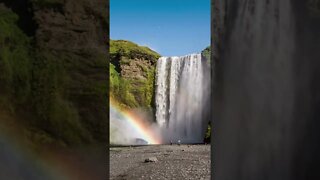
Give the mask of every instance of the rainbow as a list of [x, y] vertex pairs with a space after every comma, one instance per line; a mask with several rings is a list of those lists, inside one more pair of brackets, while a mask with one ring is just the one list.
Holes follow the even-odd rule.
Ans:
[[[84, 148], [78, 147], [74, 149], [64, 148], [57, 146], [44, 145], [36, 148], [22, 132], [18, 126], [7, 127], [0, 122], [0, 159], [3, 158], [5, 163], [1, 168], [7, 167], [4, 169], [0, 169], [0, 179], [4, 178], [5, 173], [9, 173], [11, 175], [5, 178], [18, 179], [22, 177], [26, 179], [46, 179], [72, 180], [75, 179], [79, 180], [92, 179], [105, 179], [104, 169], [103, 166], [105, 162], [98, 164], [101, 162], [86, 161], [87, 156], [92, 157], [92, 154], [98, 154], [94, 157], [99, 159], [100, 152], [97, 146], [97, 150], [85, 147]], [[117, 106], [116, 102], [111, 100], [110, 103], [110, 109], [117, 111], [121, 115], [121, 119], [125, 120], [140, 136], [151, 144], [161, 144], [161, 139], [154, 133], [147, 122], [140, 118], [132, 112], [123, 109]], [[93, 153], [88, 154], [88, 150]], [[81, 163], [78, 162], [80, 158]]]
[[155, 132], [153, 132], [147, 122], [136, 115], [134, 113], [119, 107], [118, 106], [116, 102], [110, 96], [110, 110], [114, 111], [121, 115], [121, 119], [126, 121], [138, 134], [150, 144], [161, 144], [161, 139], [157, 136]]
[[51, 149], [45, 147], [37, 148], [37, 150], [32, 149], [27, 142], [26, 143], [24, 137], [20, 137], [15, 134], [8, 134], [8, 132], [0, 132], [0, 145], [1, 143], [0, 157], [3, 161], [3, 165], [0, 170], [0, 179], [46, 179], [73, 180], [73, 179], [82, 180], [89, 179], [96, 176], [99, 178], [100, 174], [95, 175], [94, 173], [98, 173], [98, 171], [92, 170], [90, 168], [92, 164], [89, 165], [85, 164], [80, 164], [77, 160], [82, 157], [81, 154], [77, 155], [71, 154], [71, 150], [69, 154], [65, 155], [64, 152], [69, 152], [64, 150], [58, 151], [55, 148]]
[[41, 179], [54, 180], [75, 180], [98, 179], [106, 179], [107, 174], [105, 174], [105, 144], [85, 144], [71, 147], [59, 145], [55, 141], [46, 143], [47, 142], [34, 141], [35, 136], [30, 136], [31, 131], [29, 126], [21, 126], [13, 116], [0, 108], [0, 157], [1, 161], [0, 168], [0, 179], [28, 179], [37, 180]]

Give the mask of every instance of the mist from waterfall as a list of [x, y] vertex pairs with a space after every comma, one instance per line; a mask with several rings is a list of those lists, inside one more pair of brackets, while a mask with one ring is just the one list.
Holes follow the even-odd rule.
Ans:
[[200, 54], [192, 54], [187, 56], [177, 57], [162, 57], [157, 61], [156, 78], [156, 120], [160, 128], [163, 143], [167, 143], [171, 141], [176, 142], [180, 139], [182, 143], [199, 143], [203, 142], [204, 136], [208, 123], [208, 118], [207, 116], [209, 108], [208, 99], [210, 99], [210, 69], [207, 60]]

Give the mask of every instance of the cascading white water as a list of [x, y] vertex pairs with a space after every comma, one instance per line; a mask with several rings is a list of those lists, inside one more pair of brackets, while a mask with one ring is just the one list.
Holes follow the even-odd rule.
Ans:
[[208, 64], [201, 54], [193, 54], [181, 57], [162, 57], [158, 60], [156, 76], [156, 118], [158, 125], [162, 128], [163, 140], [165, 142], [181, 140], [184, 143], [198, 143], [203, 142], [204, 133], [208, 121], [204, 115], [205, 103], [205, 99], [210, 97], [210, 76]]
[[157, 64], [157, 68], [156, 77], [157, 78], [156, 85], [157, 89], [156, 90], [156, 118], [158, 123], [162, 128], [166, 122], [168, 112], [167, 111], [168, 102], [167, 93], [168, 89], [167, 78], [168, 74], [167, 67], [167, 58], [160, 58]]
[[[218, 61], [217, 72], [218, 79], [215, 83], [216, 90], [215, 95], [215, 129], [214, 133], [215, 151], [213, 155], [216, 168], [213, 179], [237, 179], [241, 180], [264, 179], [279, 179], [283, 180], [304, 179], [311, 176], [296, 177], [291, 175], [291, 171], [300, 171], [304, 168], [297, 159], [305, 150], [294, 148], [293, 143], [303, 130], [303, 127], [298, 127], [299, 122], [308, 122], [306, 118], [294, 117], [305, 110], [297, 109], [300, 105], [295, 101], [301, 97], [295, 93], [305, 85], [295, 77], [303, 75], [300, 71], [301, 60], [295, 57], [297, 51], [301, 50], [296, 46], [304, 46], [296, 44], [296, 29], [295, 18], [303, 15], [301, 14], [293, 15], [292, 0], [245, 0], [229, 1], [226, 10], [226, 37], [220, 37], [226, 41], [221, 42], [221, 57]], [[299, 143], [297, 147], [303, 147], [303, 143]], [[293, 166], [294, 162], [300, 164]], [[296, 63], [300, 64], [295, 67]]]

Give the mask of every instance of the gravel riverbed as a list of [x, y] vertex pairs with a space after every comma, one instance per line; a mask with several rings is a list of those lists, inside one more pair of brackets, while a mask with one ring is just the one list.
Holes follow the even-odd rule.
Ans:
[[[152, 146], [121, 147], [110, 147], [110, 179], [119, 180], [154, 179], [171, 179], [184, 180], [188, 179], [205, 180], [210, 180], [210, 170], [211, 166], [210, 153], [210, 145], [156, 145]], [[145, 162], [147, 158], [156, 159], [156, 162]]]

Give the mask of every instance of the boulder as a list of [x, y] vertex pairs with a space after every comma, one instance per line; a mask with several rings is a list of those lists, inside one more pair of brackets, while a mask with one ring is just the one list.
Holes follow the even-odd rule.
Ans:
[[150, 157], [146, 159], [145, 158], [145, 163], [152, 162], [157, 162], [159, 160], [155, 157]]

